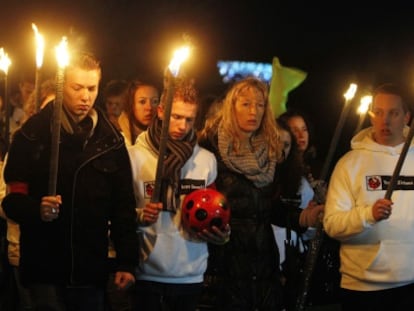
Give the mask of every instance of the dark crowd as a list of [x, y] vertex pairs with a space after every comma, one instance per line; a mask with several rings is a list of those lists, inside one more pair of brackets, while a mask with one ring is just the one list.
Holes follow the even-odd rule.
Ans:
[[[7, 98], [2, 97], [2, 124], [0, 196], [1, 201], [0, 310], [73, 311], [187, 311], [366, 310], [414, 310], [414, 270], [411, 263], [414, 234], [414, 149], [412, 145], [411, 110], [402, 87], [393, 83], [383, 83], [374, 90], [368, 116], [371, 123], [352, 137], [349, 150], [334, 163], [328, 177], [321, 175], [325, 154], [318, 153], [314, 131], [315, 122], [303, 111], [291, 109], [275, 116], [269, 103], [269, 84], [255, 77], [245, 77], [232, 81], [224, 92], [213, 98], [199, 93], [196, 80], [184, 71], [174, 75], [166, 69], [162, 85], [141, 79], [116, 79], [103, 83], [101, 63], [92, 53], [74, 51], [60, 86], [53, 78], [35, 82], [32, 76], [23, 75]], [[208, 213], [216, 213], [220, 207], [230, 210], [229, 220]], [[202, 226], [204, 218], [215, 220]]]

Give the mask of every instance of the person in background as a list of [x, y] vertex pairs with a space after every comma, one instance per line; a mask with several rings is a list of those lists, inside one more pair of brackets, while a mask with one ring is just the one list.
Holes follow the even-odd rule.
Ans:
[[[48, 105], [26, 121], [13, 137], [4, 170], [4, 177], [8, 190], [2, 204], [5, 216], [20, 225], [20, 255], [19, 270], [22, 283], [29, 290], [35, 310], [91, 310], [102, 311], [104, 307], [104, 289], [107, 281], [108, 219], [111, 223], [111, 234], [117, 254], [117, 271], [115, 282], [121, 288], [126, 288], [135, 281], [134, 270], [137, 263], [138, 243], [136, 232], [135, 199], [133, 193], [131, 168], [127, 151], [121, 135], [95, 105], [101, 76], [100, 64], [93, 55], [83, 52], [72, 52], [70, 65], [65, 69], [65, 80], [63, 88], [63, 103], [58, 163], [59, 167], [56, 185], [49, 185], [49, 167], [51, 159], [51, 121], [54, 105]], [[56, 194], [50, 192], [51, 186], [56, 187]]]
[[[230, 242], [218, 248], [210, 247], [209, 266], [206, 276], [213, 281], [206, 286], [210, 292], [210, 307], [216, 310], [283, 310], [283, 297], [279, 261], [279, 253], [273, 234], [271, 223], [282, 225], [286, 220], [287, 211], [275, 200], [275, 176], [276, 164], [281, 152], [279, 142], [279, 135], [268, 100], [268, 86], [263, 82], [255, 78], [245, 78], [234, 83], [227, 92], [220, 109], [206, 123], [199, 136], [200, 145], [214, 153], [218, 162], [218, 175], [216, 181], [217, 190], [226, 196], [232, 212], [230, 223], [232, 230]], [[291, 213], [291, 222], [294, 229], [301, 231], [314, 224], [322, 211], [322, 206], [313, 206], [303, 210], [298, 208]]]
[[[167, 88], [163, 91], [160, 104], [157, 108], [157, 117], [153, 119], [147, 130], [139, 135], [136, 143], [128, 148], [134, 175], [134, 188], [139, 204], [137, 209], [139, 222], [138, 230], [142, 245], [140, 257], [140, 265], [137, 271], [136, 296], [138, 306], [137, 310], [150, 311], [195, 311], [203, 285], [203, 279], [207, 264], [208, 252], [207, 243], [224, 244], [229, 240], [230, 230], [228, 226], [222, 231], [213, 225], [212, 231], [206, 230], [196, 233], [185, 229], [182, 224], [182, 203], [186, 195], [195, 189], [213, 187], [217, 172], [216, 159], [212, 153], [198, 146], [194, 126], [198, 109], [198, 97], [193, 80], [183, 77], [177, 77], [175, 83], [166, 146], [166, 155], [161, 180], [155, 180], [162, 125], [165, 120], [165, 108], [167, 96]], [[155, 182], [163, 182], [161, 197], [151, 200]]]
[[[332, 305], [332, 307], [339, 307], [339, 284], [340, 280], [339, 265], [339, 242], [323, 233], [315, 230], [309, 230], [304, 237], [305, 242], [316, 236], [320, 237], [322, 242], [318, 253], [316, 263], [312, 273], [311, 280], [310, 290], [308, 294], [308, 303], [315, 305]], [[300, 152], [304, 166], [304, 175], [308, 184], [312, 187], [314, 195], [313, 201], [324, 204], [326, 199], [327, 183], [330, 176], [320, 176], [321, 172], [321, 164], [317, 156], [317, 151], [315, 143], [315, 134], [313, 126], [307, 114], [300, 110], [294, 109], [289, 109], [279, 116], [278, 120], [288, 125], [294, 136]], [[326, 180], [319, 179], [324, 177]]]
[[[18, 234], [12, 234], [15, 233], [11, 229], [10, 224], [1, 206], [0, 207], [1, 244], [0, 257], [0, 310], [14, 310], [16, 311], [31, 310], [30, 298], [27, 291], [24, 291], [24, 288], [18, 282], [17, 276], [18, 256], [10, 252], [10, 243], [17, 239], [16, 244], [18, 247]], [[3, 180], [4, 161], [0, 160], [0, 203], [6, 194], [6, 185]]]
[[372, 126], [359, 132], [351, 141], [351, 150], [338, 161], [331, 176], [328, 189], [324, 219], [324, 227], [327, 234], [340, 241], [341, 303], [342, 311], [357, 310], [375, 311], [390, 310], [414, 310], [414, 272], [412, 264], [414, 253], [414, 212], [412, 205], [414, 198], [414, 145], [409, 141], [409, 147], [390, 199], [385, 196], [390, 180], [393, 175], [409, 130], [408, 125], [411, 116], [408, 101], [401, 87], [392, 83], [386, 83], [374, 89], [372, 106], [369, 113]]
[[[6, 114], [4, 102], [5, 101], [3, 97], [0, 94], [0, 123], [1, 137], [5, 142], [5, 136], [6, 138], [5, 131], [5, 124], [6, 120], [5, 118]], [[1, 157], [2, 161], [4, 158], [5, 152], [2, 152]], [[0, 90], [2, 93], [3, 95], [4, 91], [2, 90]]]
[[34, 75], [32, 76], [28, 74], [23, 73], [20, 78], [17, 91], [12, 93], [10, 97], [10, 104], [11, 106], [9, 110], [9, 125], [10, 141], [14, 132], [23, 124], [25, 115], [24, 110], [24, 106], [33, 92], [35, 87], [34, 79]]
[[117, 129], [121, 129], [119, 125], [118, 120], [122, 112], [125, 108], [127, 103], [128, 83], [126, 80], [110, 80], [105, 86], [103, 90], [103, 98], [107, 115], [109, 119], [114, 125]]
[[4, 125], [5, 119], [5, 113], [3, 105], [5, 103], [1, 95], [0, 97], [0, 161], [3, 161], [6, 153], [7, 153], [7, 149], [8, 145], [6, 142], [5, 135], [5, 123]]
[[[277, 195], [280, 199], [281, 204], [287, 209], [306, 208], [309, 204], [313, 204], [314, 191], [305, 177], [305, 171], [302, 154], [298, 149], [295, 138], [288, 125], [281, 120], [277, 119], [277, 125], [280, 135], [280, 140], [282, 156], [278, 162], [276, 174]], [[304, 232], [298, 232], [294, 230], [288, 225], [284, 227], [273, 225], [272, 226], [280, 254], [280, 262], [282, 274], [282, 284], [284, 288], [284, 302], [287, 310], [294, 310], [297, 296], [297, 292], [300, 287], [300, 278], [303, 276], [299, 273], [304, 269], [305, 250], [307, 250], [307, 241], [314, 236], [315, 229], [310, 227]], [[290, 249], [285, 249], [285, 244], [287, 240], [294, 247], [295, 254], [289, 253]], [[286, 221], [288, 224], [289, 215], [288, 211], [288, 218]]]
[[[40, 98], [39, 109], [43, 109], [47, 104], [55, 99], [56, 93], [56, 81], [53, 79], [47, 79], [41, 83], [40, 88]], [[29, 97], [23, 108], [24, 116], [22, 120], [22, 124], [29, 118], [37, 112], [35, 93], [34, 90]]]
[[[7, 222], [7, 254], [8, 262], [12, 270], [12, 281], [13, 286], [10, 286], [17, 290], [16, 295], [11, 294], [9, 298], [19, 311], [28, 311], [33, 309], [29, 291], [21, 284], [19, 271], [20, 251], [20, 230], [19, 225], [10, 219], [7, 219], [4, 214], [2, 207], [0, 205], [0, 216], [4, 218]], [[40, 91], [40, 110], [50, 101], [54, 99], [55, 95], [55, 81], [52, 79], [46, 80], [41, 84]], [[33, 91], [22, 108], [25, 114], [22, 120], [22, 126], [29, 117], [36, 113], [35, 91]], [[6, 194], [5, 192], [6, 186], [3, 179], [3, 162], [2, 166], [0, 182], [0, 198], [3, 199]]]
[[156, 109], [159, 103], [159, 91], [154, 85], [136, 80], [133, 80], [129, 85], [128, 89], [127, 104], [119, 119], [120, 129], [125, 139], [127, 146], [134, 145], [139, 134], [147, 129], [156, 112]]
[[306, 114], [301, 111], [293, 109], [289, 109], [278, 117], [278, 120], [288, 125], [291, 131], [294, 135], [298, 149], [303, 158], [304, 163], [306, 171], [306, 176], [309, 182], [311, 182], [319, 178], [319, 171], [320, 169], [316, 158], [317, 154], [316, 152], [316, 148], [314, 144], [314, 133], [313, 128]]
[[[122, 100], [125, 101], [124, 108], [116, 122], [116, 123], [124, 138], [127, 146], [134, 145], [138, 135], [146, 129], [156, 113], [156, 108], [159, 102], [159, 93], [155, 86], [135, 80], [130, 83], [122, 88]], [[114, 284], [113, 279], [116, 274], [112, 270], [108, 282], [107, 293], [111, 311], [122, 311], [133, 310], [135, 302], [134, 297], [134, 285], [126, 290], [119, 290]], [[110, 262], [114, 262], [116, 257], [116, 253], [112, 246], [112, 241], [109, 241], [110, 244], [109, 253]], [[118, 94], [117, 101], [120, 102], [121, 96]]]

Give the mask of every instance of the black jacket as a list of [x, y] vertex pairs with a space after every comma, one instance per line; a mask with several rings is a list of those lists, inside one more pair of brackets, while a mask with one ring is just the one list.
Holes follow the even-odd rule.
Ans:
[[50, 104], [27, 121], [13, 137], [5, 167], [4, 176], [6, 183], [23, 182], [28, 184], [28, 195], [13, 193], [7, 195], [2, 203], [6, 216], [20, 224], [21, 235], [20, 242], [20, 265], [23, 282], [42, 282], [67, 285], [104, 285], [107, 279], [108, 265], [107, 257], [108, 249], [108, 220], [111, 224], [110, 232], [115, 244], [119, 266], [117, 270], [133, 272], [138, 260], [138, 240], [135, 232], [136, 226], [135, 198], [133, 194], [132, 177], [129, 157], [122, 136], [114, 128], [104, 115], [98, 109], [98, 121], [92, 135], [85, 146], [85, 138], [75, 134], [69, 135], [65, 130], [61, 130], [57, 187], [56, 193], [61, 195], [63, 201], [58, 219], [51, 222], [43, 222], [40, 218], [40, 202], [42, 197], [48, 194], [50, 150], [52, 105]]
[[[231, 232], [230, 241], [222, 246], [210, 245], [209, 263], [206, 275], [207, 284], [210, 288], [209, 299], [205, 304], [212, 304], [220, 310], [280, 310], [282, 306], [282, 289], [280, 281], [279, 256], [278, 248], [274, 238], [271, 223], [283, 226], [286, 222], [286, 208], [281, 205], [276, 195], [276, 184], [272, 183], [262, 188], [257, 187], [243, 175], [229, 169], [223, 162], [217, 147], [217, 136], [199, 142], [201, 146], [211, 151], [216, 155], [218, 166], [218, 176], [216, 180], [216, 188], [226, 196], [231, 209]], [[295, 228], [300, 227], [298, 222], [300, 210], [292, 212], [292, 223]]]

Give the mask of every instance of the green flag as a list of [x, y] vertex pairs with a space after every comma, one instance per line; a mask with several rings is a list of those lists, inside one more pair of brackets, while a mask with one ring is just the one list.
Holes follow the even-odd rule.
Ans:
[[286, 104], [289, 92], [297, 87], [304, 81], [307, 76], [307, 73], [299, 69], [288, 67], [283, 67], [280, 63], [278, 57], [274, 57], [272, 65], [272, 76], [269, 93], [269, 102], [272, 108], [275, 119], [281, 114], [286, 111]]

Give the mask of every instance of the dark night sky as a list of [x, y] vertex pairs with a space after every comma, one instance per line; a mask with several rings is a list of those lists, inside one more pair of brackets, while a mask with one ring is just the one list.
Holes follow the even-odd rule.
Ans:
[[[233, 60], [271, 62], [274, 56], [278, 56], [282, 65], [299, 68], [309, 73], [304, 83], [290, 93], [288, 105], [299, 107], [309, 113], [319, 133], [332, 133], [343, 105], [343, 95], [351, 81], [357, 83], [362, 90], [369, 89], [381, 82], [394, 80], [403, 83], [410, 90], [414, 85], [414, 19], [410, 16], [411, 8], [402, 1], [394, 1], [386, 7], [381, 7], [375, 2], [375, 7], [367, 9], [365, 4], [349, 2], [334, 2], [334, 8], [311, 1], [288, 1], [268, 1], [196, 0], [179, 1], [169, 0], [82, 0], [39, 0], [35, 1], [2, 0], [0, 6], [0, 47], [4, 47], [13, 62], [9, 75], [12, 80], [17, 78], [20, 71], [34, 68], [34, 45], [31, 25], [33, 21], [45, 37], [47, 47], [44, 69], [45, 73], [53, 73], [55, 64], [53, 48], [65, 34], [69, 39], [69, 44], [79, 41], [95, 52], [102, 61], [103, 69], [103, 82], [113, 78], [142, 77], [156, 82], [161, 81], [163, 70], [168, 63], [175, 48], [182, 44], [181, 33], [188, 33], [197, 45], [191, 60], [186, 66], [189, 73], [196, 77], [202, 95], [212, 94], [219, 95], [227, 87], [221, 82], [216, 65], [217, 60]], [[352, 111], [342, 136], [340, 148], [347, 149], [350, 134], [356, 126], [357, 118]], [[322, 150], [329, 144], [330, 137], [323, 135], [319, 143]]]

